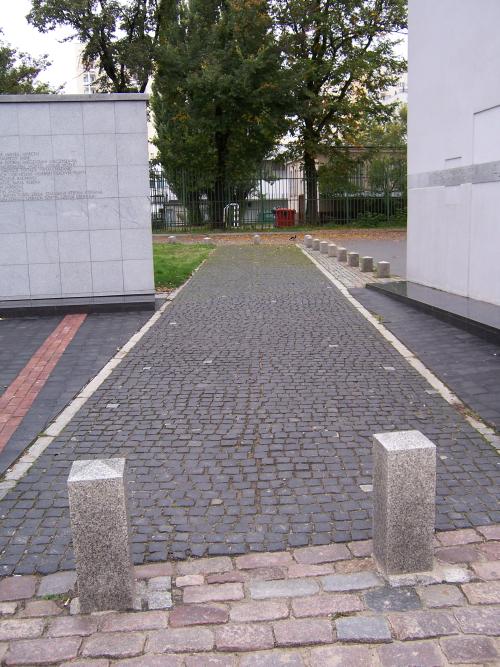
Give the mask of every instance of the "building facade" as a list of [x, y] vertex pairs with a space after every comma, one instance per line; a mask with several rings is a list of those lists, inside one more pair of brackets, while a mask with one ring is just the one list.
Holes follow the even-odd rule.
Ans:
[[439, 0], [409, 0], [409, 170], [408, 281], [500, 306], [500, 50], [498, 46], [498, 27], [500, 23], [500, 2], [496, 0]]

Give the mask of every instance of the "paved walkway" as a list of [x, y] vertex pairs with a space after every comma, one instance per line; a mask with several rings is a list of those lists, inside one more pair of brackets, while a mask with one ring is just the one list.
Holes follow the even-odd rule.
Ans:
[[487, 423], [500, 432], [500, 345], [490, 342], [399, 301], [372, 290], [354, 289], [350, 291], [356, 299], [372, 312], [380, 316], [385, 326], [419, 357], [456, 395]]
[[50, 664], [79, 667], [264, 667], [430, 667], [453, 665], [500, 665], [500, 525], [440, 533], [436, 541], [436, 567], [431, 575], [410, 575], [388, 584], [375, 572], [370, 541], [295, 549], [285, 552], [250, 554], [234, 558], [218, 557], [136, 567], [137, 591], [146, 591], [143, 610], [130, 613], [109, 612], [80, 616], [75, 596], [75, 573], [67, 572], [39, 578], [31, 576], [9, 577], [0, 582], [0, 661], [7, 666]]
[[0, 554], [2, 574], [46, 573], [73, 568], [66, 491], [67, 474], [74, 459], [125, 456], [131, 471], [133, 550], [136, 563], [164, 561], [169, 557], [239, 554], [367, 539], [371, 529], [371, 437], [373, 433], [418, 428], [434, 441], [438, 448], [437, 529], [444, 530], [498, 522], [499, 473], [497, 452], [450, 406], [429, 391], [429, 386], [296, 248], [227, 246], [218, 248], [149, 333], [125, 359], [1, 503]]
[[[61, 317], [31, 317], [0, 319], [0, 476], [12, 464], [29, 444], [96, 374], [116, 352], [150, 317], [150, 313], [138, 312], [125, 312]], [[59, 336], [69, 321], [71, 336]]]

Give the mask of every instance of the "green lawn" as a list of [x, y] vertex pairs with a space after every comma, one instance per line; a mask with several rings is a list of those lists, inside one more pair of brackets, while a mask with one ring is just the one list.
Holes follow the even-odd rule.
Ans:
[[206, 259], [213, 249], [203, 244], [162, 244], [155, 243], [153, 246], [154, 264], [155, 282], [156, 289], [167, 288], [174, 288], [178, 287], [185, 282], [197, 267]]

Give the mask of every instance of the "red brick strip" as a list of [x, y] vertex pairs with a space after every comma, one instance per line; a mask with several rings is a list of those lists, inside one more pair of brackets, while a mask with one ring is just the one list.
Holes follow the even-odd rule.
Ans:
[[0, 452], [1, 452], [29, 410], [57, 364], [62, 355], [86, 318], [85, 314], [67, 315], [39, 348], [0, 398]]

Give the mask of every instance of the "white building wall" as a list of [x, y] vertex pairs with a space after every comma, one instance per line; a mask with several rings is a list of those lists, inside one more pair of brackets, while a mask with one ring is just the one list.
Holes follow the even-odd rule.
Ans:
[[408, 280], [500, 306], [500, 50], [498, 46], [498, 27], [500, 23], [500, 2], [496, 0], [410, 0], [409, 33], [409, 157]]
[[97, 95], [87, 96], [51, 95], [23, 96], [3, 96], [0, 100], [0, 300], [24, 300], [149, 295], [154, 293], [150, 214], [146, 114], [147, 95]]

